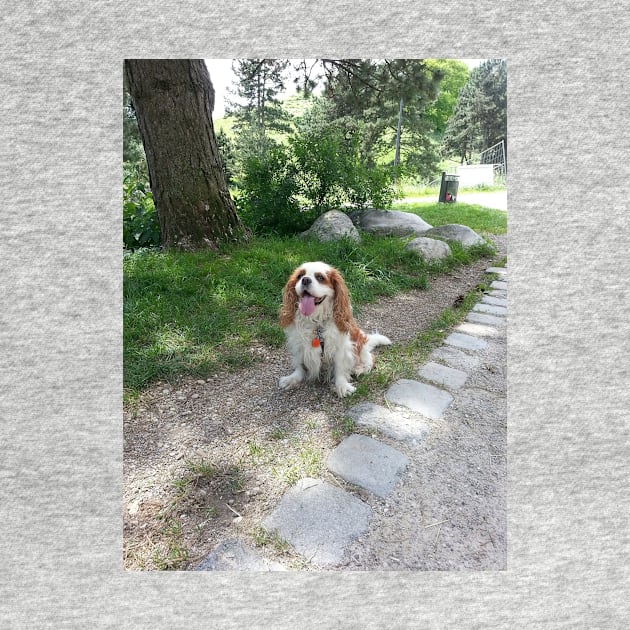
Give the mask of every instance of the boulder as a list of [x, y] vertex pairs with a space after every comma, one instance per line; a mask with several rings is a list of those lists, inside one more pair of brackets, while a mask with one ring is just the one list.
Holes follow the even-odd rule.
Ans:
[[301, 238], [313, 238], [322, 242], [326, 242], [344, 238], [348, 238], [356, 242], [360, 242], [360, 236], [358, 231], [350, 219], [345, 213], [336, 210], [332, 210], [322, 215], [314, 222], [310, 228], [301, 234]]
[[474, 245], [485, 243], [484, 239], [473, 230], [467, 226], [456, 224], [448, 224], [432, 228], [423, 235], [428, 238], [439, 238], [448, 241], [456, 241], [467, 247]]
[[416, 235], [421, 235], [430, 230], [432, 226], [424, 221], [418, 216], [412, 213], [399, 211], [371, 209], [357, 215], [357, 221], [360, 228], [367, 232], [375, 233], [381, 235], [403, 236]]
[[451, 250], [448, 244], [443, 241], [425, 237], [417, 237], [411, 241], [406, 245], [406, 249], [412, 250], [421, 256], [426, 261], [442, 259], [447, 257], [451, 254]]

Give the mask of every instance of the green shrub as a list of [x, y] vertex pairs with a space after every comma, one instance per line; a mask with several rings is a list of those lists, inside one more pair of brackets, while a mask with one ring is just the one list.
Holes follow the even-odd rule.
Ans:
[[252, 151], [243, 159], [242, 175], [240, 183], [240, 194], [237, 200], [237, 207], [242, 220], [257, 234], [267, 234], [290, 235], [307, 229], [316, 217], [312, 212], [302, 212], [296, 198], [298, 187], [295, 168], [288, 148], [266, 138], [263, 147], [258, 151]]
[[142, 179], [136, 169], [126, 168], [123, 183], [123, 240], [125, 249], [134, 250], [139, 248], [154, 247], [160, 245], [160, 229], [151, 191], [147, 182]]

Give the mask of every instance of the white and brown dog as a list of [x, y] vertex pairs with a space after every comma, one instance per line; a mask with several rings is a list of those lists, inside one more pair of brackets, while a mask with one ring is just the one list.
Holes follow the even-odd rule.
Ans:
[[280, 379], [279, 385], [283, 390], [293, 387], [305, 380], [313, 381], [324, 375], [330, 380], [335, 391], [341, 397], [349, 395], [357, 389], [350, 383], [351, 376], [369, 372], [375, 364], [371, 351], [375, 346], [392, 344], [388, 338], [379, 334], [366, 334], [358, 326], [353, 317], [348, 289], [341, 275], [337, 270], [322, 262], [310, 262], [303, 264], [293, 272], [284, 288], [282, 307], [280, 313], [280, 324], [285, 330], [289, 350], [291, 354], [294, 370], [291, 374]]

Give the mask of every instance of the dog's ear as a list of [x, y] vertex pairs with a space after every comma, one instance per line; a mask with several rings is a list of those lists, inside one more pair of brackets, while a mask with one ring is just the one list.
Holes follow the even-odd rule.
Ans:
[[345, 282], [342, 276], [335, 268], [328, 272], [329, 279], [335, 291], [333, 313], [334, 320], [337, 327], [341, 332], [349, 332], [352, 327], [353, 319], [349, 292]]
[[289, 326], [294, 320], [298, 303], [298, 297], [295, 289], [298, 279], [299, 269], [296, 269], [290, 277], [283, 290], [283, 296], [282, 305], [280, 311], [280, 324], [283, 328]]

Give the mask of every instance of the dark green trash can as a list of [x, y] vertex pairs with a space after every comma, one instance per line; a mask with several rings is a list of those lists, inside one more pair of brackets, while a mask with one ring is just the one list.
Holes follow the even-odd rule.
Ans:
[[456, 202], [459, 183], [459, 176], [442, 172], [442, 175], [438, 202], [452, 203]]

